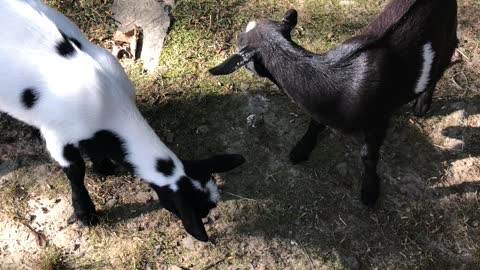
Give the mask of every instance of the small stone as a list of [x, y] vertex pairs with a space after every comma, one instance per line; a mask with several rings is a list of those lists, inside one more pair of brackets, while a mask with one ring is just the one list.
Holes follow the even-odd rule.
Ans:
[[166, 142], [169, 143], [173, 143], [174, 139], [174, 134], [171, 132], [167, 132], [165, 136], [166, 138]]
[[344, 261], [349, 270], [357, 270], [361, 269], [361, 264], [357, 257], [355, 256], [348, 256], [344, 258]]
[[171, 266], [170, 266], [169, 270], [182, 270], [182, 268], [178, 266], [174, 265], [173, 265]]
[[250, 85], [245, 83], [241, 83], [239, 88], [241, 91], [245, 91], [249, 89]]
[[252, 128], [256, 128], [262, 124], [264, 123], [263, 115], [251, 114], [246, 119], [247, 125]]
[[188, 249], [193, 250], [195, 246], [194, 247], [194, 242], [192, 238], [191, 237], [187, 237], [182, 240], [182, 245], [183, 247]]
[[140, 231], [140, 227], [137, 224], [133, 223], [128, 223], [127, 226], [128, 229], [133, 232]]
[[339, 163], [336, 167], [337, 172], [343, 177], [346, 177], [348, 173], [348, 168], [347, 163], [343, 162], [341, 163]]
[[117, 203], [117, 199], [114, 198], [109, 200], [106, 202], [106, 207], [111, 208]]
[[139, 202], [146, 203], [152, 200], [153, 198], [152, 194], [149, 192], [138, 192], [135, 197]]
[[473, 224], [474, 227], [478, 227], [479, 226], [479, 222], [478, 221], [474, 221]]
[[202, 135], [207, 133], [211, 130], [210, 129], [207, 125], [202, 125], [198, 127], [196, 131], [196, 134], [198, 134]]

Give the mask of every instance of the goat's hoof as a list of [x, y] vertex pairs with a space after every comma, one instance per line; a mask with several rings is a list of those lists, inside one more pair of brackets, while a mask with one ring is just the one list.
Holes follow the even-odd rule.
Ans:
[[290, 161], [294, 164], [298, 164], [302, 162], [306, 161], [309, 159], [310, 151], [305, 150], [305, 147], [303, 147], [300, 145], [296, 145], [291, 151], [289, 155], [290, 159]]
[[94, 173], [100, 176], [107, 176], [114, 175], [115, 173], [115, 165], [109, 160], [105, 160], [98, 164], [93, 164], [92, 169]]
[[91, 212], [77, 213], [74, 212], [67, 220], [67, 224], [72, 224], [76, 222], [78, 220], [80, 224], [84, 226], [93, 226], [99, 223], [99, 220], [97, 215], [95, 212]]
[[361, 195], [361, 200], [363, 204], [369, 207], [374, 207], [379, 197], [380, 189], [379, 183], [373, 183], [369, 184], [362, 184]]
[[416, 104], [414, 108], [413, 112], [416, 117], [424, 117], [426, 115], [430, 108], [430, 106], [423, 104]]
[[428, 100], [428, 98], [423, 98], [425, 97], [422, 96], [418, 97], [413, 106], [413, 112], [416, 117], [421, 117], [425, 116], [430, 109], [431, 105], [431, 100]]

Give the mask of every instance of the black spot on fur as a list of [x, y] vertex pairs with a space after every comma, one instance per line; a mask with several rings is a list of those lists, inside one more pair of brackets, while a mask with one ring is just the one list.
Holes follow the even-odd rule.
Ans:
[[110, 159], [124, 166], [133, 174], [136, 168], [132, 164], [125, 160], [127, 154], [124, 141], [120, 137], [114, 133], [110, 131], [106, 130], [102, 130], [95, 133], [95, 135], [91, 138], [86, 140], [80, 141], [80, 146], [85, 152], [92, 160], [101, 160]]
[[68, 39], [72, 42], [81, 50], [82, 50], [82, 45], [78, 40], [74, 38], [68, 37]]
[[28, 88], [24, 90], [21, 96], [21, 101], [23, 104], [27, 109], [31, 109], [35, 104], [38, 100], [38, 94], [35, 90], [31, 88]]
[[68, 57], [72, 56], [76, 53], [72, 43], [76, 45], [79, 49], [82, 49], [82, 45], [77, 39], [69, 37], [61, 31], [60, 32], [63, 38], [57, 45], [56, 47], [57, 51], [61, 56]]
[[157, 161], [156, 170], [162, 173], [166, 176], [171, 176], [173, 173], [175, 166], [173, 161], [170, 157], [168, 160], [158, 159]]

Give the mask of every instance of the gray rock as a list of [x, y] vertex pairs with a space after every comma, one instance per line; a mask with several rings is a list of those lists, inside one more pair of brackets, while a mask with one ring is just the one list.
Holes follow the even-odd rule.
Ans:
[[165, 135], [166, 139], [166, 142], [169, 143], [173, 143], [174, 139], [174, 135], [173, 133], [168, 131], [168, 133], [167, 131]]
[[109, 200], [106, 202], [106, 207], [111, 208], [117, 203], [117, 199], [114, 198]]
[[171, 20], [169, 13], [174, 6], [175, 2], [174, 0], [165, 0], [161, 1], [153, 0], [145, 0], [141, 1], [133, 0], [114, 0], [114, 2], [111, 9], [114, 15], [115, 20], [119, 21], [119, 28], [127, 28], [129, 25], [134, 24], [142, 28], [143, 32], [143, 42], [141, 46], [141, 58], [144, 63], [144, 68], [150, 72], [154, 70], [157, 67], [161, 51]]
[[348, 256], [344, 257], [344, 262], [348, 268], [350, 270], [360, 270], [361, 268], [361, 264], [359, 260], [356, 256]]
[[252, 128], [256, 128], [262, 124], [264, 123], [263, 115], [251, 114], [246, 119], [247, 125]]
[[140, 202], [146, 203], [147, 202], [151, 201], [153, 198], [152, 194], [149, 192], [138, 192], [135, 197], [136, 197], [136, 199]]
[[197, 134], [202, 134], [200, 135], [207, 134], [210, 130], [210, 128], [206, 125], [202, 125], [198, 127], [196, 131]]
[[182, 245], [183, 247], [188, 249], [193, 250], [195, 246], [194, 241], [192, 238], [193, 237], [187, 237], [182, 240]]
[[341, 163], [339, 163], [336, 167], [337, 172], [343, 177], [346, 177], [348, 174], [348, 168], [347, 163], [343, 162]]
[[241, 91], [245, 91], [249, 89], [250, 87], [250, 85], [246, 83], [241, 83], [239, 88]]

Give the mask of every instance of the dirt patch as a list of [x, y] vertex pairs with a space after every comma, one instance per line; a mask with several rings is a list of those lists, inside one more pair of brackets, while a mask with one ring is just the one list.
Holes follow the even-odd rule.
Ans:
[[[379, 171], [383, 181], [381, 201], [375, 209], [367, 209], [359, 202], [359, 177], [362, 168], [359, 155], [362, 138], [328, 130], [319, 137], [319, 144], [308, 163], [292, 166], [288, 160], [289, 150], [302, 135], [308, 124], [308, 118], [300, 109], [268, 82], [241, 72], [229, 78], [211, 79], [205, 72], [235, 39], [234, 35], [252, 16], [233, 16], [240, 11], [251, 11], [253, 16], [280, 16], [285, 9], [275, 1], [246, 1], [180, 1], [173, 13], [176, 20], [165, 45], [158, 75], [146, 76], [133, 68], [128, 72], [137, 85], [139, 108], [159, 135], [183, 158], [199, 158], [226, 152], [243, 154], [248, 162], [240, 168], [218, 177], [224, 200], [210, 215], [206, 226], [212, 242], [200, 243], [187, 236], [178, 220], [158, 206], [156, 196], [140, 180], [123, 173], [103, 179], [87, 172], [87, 186], [101, 215], [102, 223], [92, 228], [66, 227], [65, 220], [71, 211], [69, 189], [59, 168], [52, 162], [32, 130], [4, 115], [0, 116], [0, 178], [2, 207], [0, 214], [0, 268], [30, 267], [39, 269], [38, 258], [45, 258], [46, 248], [37, 245], [31, 232], [18, 218], [44, 233], [51, 247], [55, 247], [65, 266], [77, 269], [404, 269], [477, 269], [480, 262], [480, 196], [480, 164], [478, 142], [480, 136], [479, 55], [478, 46], [480, 27], [477, 16], [480, 12], [478, 0], [459, 2], [462, 61], [447, 72], [438, 86], [432, 110], [427, 117], [419, 119], [412, 116], [407, 106], [393, 120], [382, 153]], [[359, 29], [385, 1], [296, 1], [301, 13], [296, 36], [307, 48], [322, 50]], [[256, 115], [255, 126], [248, 120], [251, 115]], [[363, 14], [365, 18], [352, 18], [351, 14]]]

